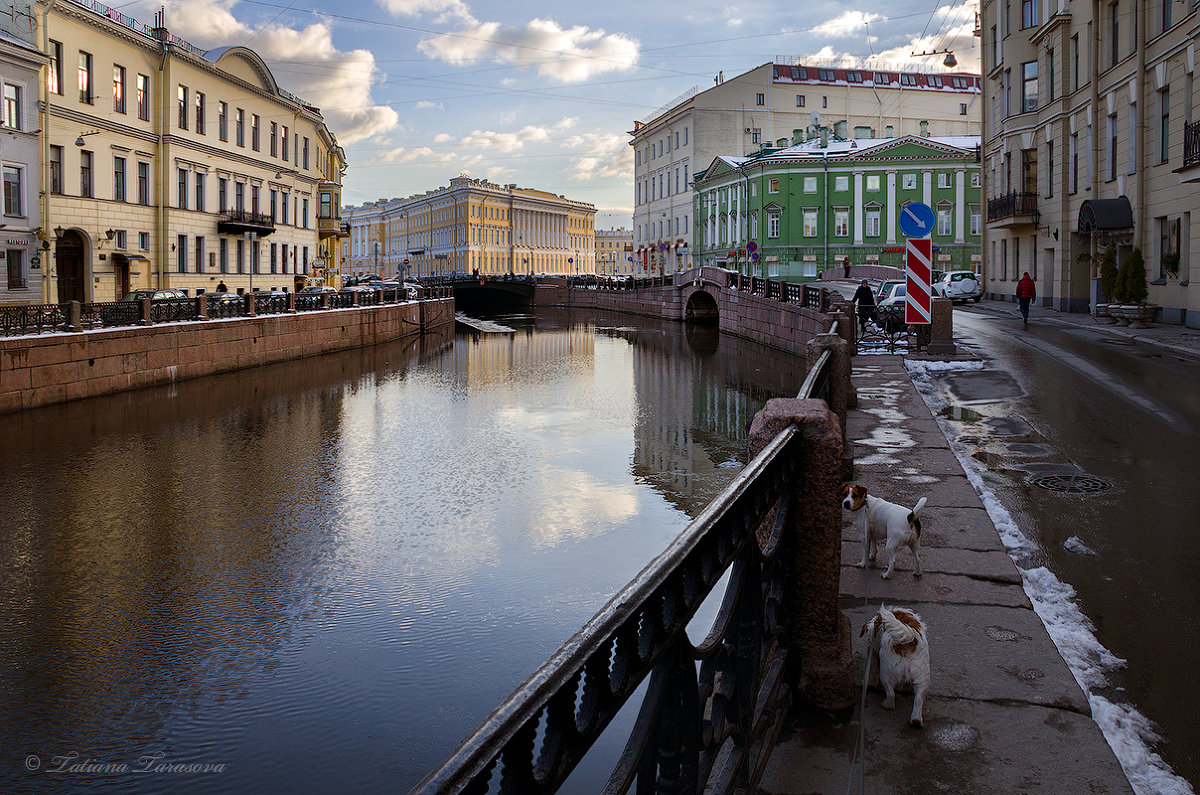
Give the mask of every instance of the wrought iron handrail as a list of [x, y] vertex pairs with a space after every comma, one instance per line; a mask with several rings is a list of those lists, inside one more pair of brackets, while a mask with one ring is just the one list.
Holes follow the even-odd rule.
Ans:
[[1185, 168], [1200, 164], [1200, 120], [1189, 122], [1184, 124], [1184, 160], [1183, 164]]
[[[654, 674], [625, 752], [603, 792], [624, 793], [638, 780], [638, 792], [650, 788], [659, 772], [680, 782], [680, 792], [698, 792], [715, 774], [718, 791], [733, 791], [756, 779], [766, 758], [750, 758], [754, 754], [768, 754], [790, 697], [781, 676], [786, 664], [786, 645], [774, 642], [784, 593], [790, 581], [781, 562], [787, 509], [779, 509], [769, 539], [759, 547], [756, 532], [767, 515], [780, 502], [795, 474], [799, 433], [794, 425], [772, 440], [675, 540], [493, 712], [458, 748], [414, 789], [413, 793], [485, 792], [499, 767], [498, 792], [552, 792], [560, 785], [643, 680]], [[717, 619], [703, 643], [694, 647], [686, 633], [687, 624], [730, 565], [733, 569]], [[712, 769], [723, 749], [731, 752], [716, 772]], [[677, 721], [683, 715], [692, 715], [704, 725]], [[656, 744], [652, 738], [655, 729], [670, 735]]]
[[1021, 192], [1012, 192], [1003, 196], [988, 200], [988, 221], [994, 221], [1020, 215], [1030, 215], [1037, 211], [1037, 193]]

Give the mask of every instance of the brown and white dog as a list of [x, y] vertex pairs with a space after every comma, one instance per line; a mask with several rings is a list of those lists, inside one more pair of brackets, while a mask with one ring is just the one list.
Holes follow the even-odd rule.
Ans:
[[888, 560], [887, 568], [882, 575], [883, 579], [889, 579], [894, 568], [898, 549], [902, 546], [908, 546], [912, 552], [915, 560], [914, 577], [922, 577], [922, 572], [919, 546], [921, 527], [917, 514], [927, 501], [923, 496], [911, 510], [869, 494], [864, 486], [846, 484], [842, 492], [842, 507], [853, 514], [856, 526], [861, 532], [863, 556], [857, 567], [863, 568], [876, 559], [880, 542], [884, 542]]
[[[929, 648], [925, 627], [919, 615], [908, 609], [882, 607], [861, 629], [860, 637], [868, 632], [872, 658], [878, 660], [879, 680], [885, 691], [884, 708], [890, 710], [895, 708], [895, 690], [898, 685], [912, 686], [914, 697], [909, 725], [914, 728], [923, 728], [923, 704], [931, 676]], [[870, 680], [871, 668], [869, 663], [865, 676]]]

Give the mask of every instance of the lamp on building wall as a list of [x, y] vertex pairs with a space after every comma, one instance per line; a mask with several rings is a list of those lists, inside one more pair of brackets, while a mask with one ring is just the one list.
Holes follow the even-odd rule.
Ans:
[[275, 179], [282, 179], [284, 175], [300, 175], [300, 172], [292, 169], [286, 169], [275, 172]]
[[911, 53], [911, 57], [923, 57], [944, 54], [946, 56], [943, 61], [943, 65], [948, 68], [955, 68], [958, 64], [956, 57], [950, 49], [929, 51], [917, 53]]
[[92, 130], [94, 131], [81, 132], [75, 141], [75, 145], [82, 148], [85, 144], [84, 138], [93, 135], [101, 133], [99, 130]]
[[1048, 237], [1053, 237], [1054, 240], [1059, 240], [1059, 229], [1054, 229], [1052, 233], [1049, 223], [1044, 227], [1040, 225], [1041, 215], [1040, 211], [1035, 207], [1030, 213], [1030, 219], [1038, 232]]
[[65, 231], [61, 226], [56, 226], [53, 230], [54, 234], [56, 238], [61, 238]]

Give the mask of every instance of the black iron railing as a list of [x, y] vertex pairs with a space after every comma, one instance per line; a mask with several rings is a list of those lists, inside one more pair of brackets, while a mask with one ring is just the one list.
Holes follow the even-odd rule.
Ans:
[[32, 334], [61, 330], [66, 321], [66, 313], [62, 305], [50, 304], [29, 304], [25, 305], [8, 306], [0, 308], [0, 332], [5, 336]]
[[196, 298], [150, 301], [149, 320], [153, 323], [189, 321], [198, 319], [198, 306]]
[[988, 221], [996, 221], [1015, 216], [1029, 216], [1037, 211], [1037, 201], [1038, 197], [1036, 193], [1014, 192], [1000, 197], [988, 200]]
[[264, 295], [255, 293], [254, 297], [255, 301], [255, 312], [260, 315], [271, 314], [283, 314], [289, 312], [289, 300], [287, 295], [269, 294]]
[[1184, 130], [1184, 167], [1188, 167], [1200, 165], [1200, 119], [1189, 123], [1185, 123]]

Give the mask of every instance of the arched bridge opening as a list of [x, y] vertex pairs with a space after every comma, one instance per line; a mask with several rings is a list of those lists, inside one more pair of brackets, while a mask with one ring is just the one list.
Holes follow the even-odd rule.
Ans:
[[533, 284], [525, 282], [496, 280], [498, 281], [465, 280], [452, 283], [456, 309], [469, 313], [523, 310], [528, 311], [533, 303]]
[[719, 311], [717, 302], [714, 296], [701, 288], [691, 293], [686, 302], [684, 316], [685, 322], [718, 325], [719, 321]]

